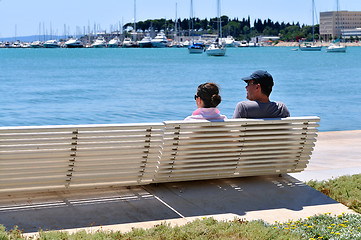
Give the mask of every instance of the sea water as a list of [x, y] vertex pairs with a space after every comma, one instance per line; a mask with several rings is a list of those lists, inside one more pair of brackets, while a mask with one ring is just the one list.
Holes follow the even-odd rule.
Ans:
[[166, 120], [182, 120], [193, 112], [196, 108], [194, 97], [198, 85], [207, 82], [216, 82], [221, 88], [222, 103], [218, 106], [221, 112], [231, 119], [237, 102], [246, 100], [245, 83], [240, 79], [259, 69], [267, 70], [274, 76], [275, 85], [270, 100], [284, 102], [288, 107], [292, 116], [319, 116], [321, 120], [319, 130], [324, 131], [351, 130], [361, 129], [361, 68], [360, 63], [361, 47], [349, 47], [346, 53], [326, 53], [324, 48], [321, 52], [308, 52], [294, 51], [289, 47], [260, 47], [258, 48], [228, 48], [225, 57], [211, 57], [204, 54], [189, 54], [186, 48], [145, 49], [0, 49], [0, 126], [9, 126], [122, 123], [133, 123], [160, 122]]

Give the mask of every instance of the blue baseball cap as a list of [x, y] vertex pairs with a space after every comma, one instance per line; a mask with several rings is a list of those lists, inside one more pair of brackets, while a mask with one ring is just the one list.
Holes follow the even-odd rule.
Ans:
[[262, 70], [258, 70], [254, 72], [249, 76], [242, 78], [242, 80], [244, 80], [246, 82], [250, 80], [255, 80], [256, 82], [261, 84], [261, 87], [273, 87], [274, 84], [272, 75], [267, 72], [267, 71]]

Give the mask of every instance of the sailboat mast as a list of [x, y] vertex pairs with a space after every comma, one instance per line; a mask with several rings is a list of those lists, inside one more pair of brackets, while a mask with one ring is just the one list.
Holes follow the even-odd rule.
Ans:
[[189, 35], [191, 36], [192, 40], [192, 42], [194, 42], [193, 35], [193, 0], [191, 0], [190, 3], [190, 22], [189, 26], [190, 24], [190, 28]]
[[176, 41], [177, 35], [177, 1], [176, 4], [176, 9], [175, 18], [175, 22], [174, 37], [174, 41]]
[[219, 35], [221, 39], [222, 37], [222, 32], [221, 17], [221, 13], [220, 0], [217, 0], [217, 15], [219, 22]]
[[132, 39], [136, 41], [137, 40], [137, 36], [136, 33], [137, 35], [136, 28], [136, 0], [134, 0], [134, 39]]
[[313, 42], [315, 42], [314, 37], [314, 0], [312, 0], [312, 26], [313, 38]]

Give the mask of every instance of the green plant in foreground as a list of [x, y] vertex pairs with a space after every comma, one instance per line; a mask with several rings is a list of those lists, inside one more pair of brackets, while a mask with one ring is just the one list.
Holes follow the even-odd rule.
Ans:
[[307, 184], [312, 187], [328, 196], [333, 199], [343, 204], [356, 212], [361, 213], [361, 174], [358, 174], [350, 176], [348, 175], [326, 181], [316, 182], [318, 181], [309, 181]]
[[301, 234], [305, 239], [319, 239], [348, 240], [361, 239], [361, 216], [356, 214], [344, 214], [337, 216], [332, 216], [329, 212], [324, 214], [310, 217], [304, 220], [292, 221], [284, 223], [277, 223], [272, 226], [276, 229], [281, 229]]
[[16, 228], [8, 232], [0, 224], [0, 240], [25, 239], [34, 239], [45, 240], [56, 239], [72, 240], [85, 239], [89, 240], [122, 239], [150, 239], [163, 240], [170, 239], [174, 240], [193, 239], [220, 239], [261, 240], [265, 239], [274, 240], [283, 240], [290, 239], [295, 240], [308, 239], [312, 240], [319, 239], [339, 240], [356, 239], [361, 239], [361, 216], [357, 214], [344, 214], [337, 216], [333, 216], [329, 213], [325, 213], [296, 221], [291, 221], [283, 223], [277, 222], [271, 225], [261, 221], [247, 221], [240, 219], [235, 219], [232, 221], [218, 221], [212, 218], [199, 219], [181, 226], [172, 227], [168, 224], [160, 224], [149, 229], [135, 228], [131, 231], [124, 233], [117, 231], [97, 231], [89, 233], [83, 230], [75, 233], [70, 233], [59, 231], [39, 231], [37, 236], [27, 238]]
[[268, 239], [281, 240], [296, 239], [294, 240], [302, 239], [300, 234], [284, 231], [280, 229], [275, 229], [270, 227], [262, 221], [253, 221], [249, 222], [238, 219], [231, 221], [218, 221], [211, 218], [205, 218], [201, 220], [196, 220], [188, 223], [183, 226], [178, 226], [172, 227], [168, 224], [160, 224], [148, 229], [134, 228], [132, 231], [124, 233], [111, 231], [98, 231], [91, 233], [87, 233], [85, 230], [70, 234], [66, 232], [56, 231], [45, 232], [40, 230], [37, 236], [30, 238], [20, 235], [17, 237], [13, 237], [10, 232], [5, 232], [4, 228], [0, 228], [0, 236], [5, 236], [0, 240], [17, 239], [32, 239], [47, 240], [54, 239], [74, 240], [83, 239], [92, 240], [115, 239], [137, 239], [176, 240], [197, 239], [201, 240], [216, 239], [221, 239], [258, 240]]

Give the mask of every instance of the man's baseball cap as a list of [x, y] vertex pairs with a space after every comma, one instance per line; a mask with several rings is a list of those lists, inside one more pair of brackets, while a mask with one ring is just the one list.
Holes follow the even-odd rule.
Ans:
[[261, 84], [261, 86], [273, 87], [274, 84], [272, 75], [267, 72], [267, 71], [262, 70], [258, 70], [254, 72], [249, 76], [242, 78], [242, 80], [244, 80], [246, 82], [250, 80], [255, 80], [256, 82]]

